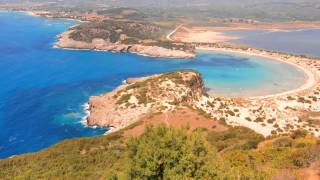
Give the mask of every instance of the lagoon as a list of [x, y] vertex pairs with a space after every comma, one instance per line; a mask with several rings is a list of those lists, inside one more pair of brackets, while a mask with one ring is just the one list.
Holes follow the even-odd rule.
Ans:
[[313, 57], [320, 57], [320, 29], [294, 29], [290, 30], [282, 30], [278, 31], [262, 30], [236, 30], [222, 31], [223, 33], [237, 37], [239, 38], [231, 41], [231, 43], [238, 44], [242, 44], [258, 48], [274, 51], [282, 52], [286, 52], [299, 55], [307, 55]]

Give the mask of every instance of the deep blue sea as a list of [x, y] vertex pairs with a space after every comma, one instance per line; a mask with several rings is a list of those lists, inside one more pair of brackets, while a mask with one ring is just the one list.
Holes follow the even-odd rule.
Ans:
[[183, 60], [145, 57], [132, 54], [67, 50], [52, 48], [57, 35], [77, 23], [73, 21], [45, 19], [40, 17], [29, 16], [24, 13], [0, 12], [0, 154], [0, 158], [4, 158], [22, 153], [38, 151], [62, 140], [69, 138], [102, 135], [107, 129], [94, 129], [86, 127], [81, 121], [84, 115], [83, 106], [92, 95], [97, 95], [112, 90], [119, 85], [127, 78], [143, 76], [180, 69], [193, 69], [201, 72], [211, 93], [240, 96], [244, 95], [262, 95], [279, 92], [300, 86], [304, 80], [303, 74], [289, 65], [275, 61], [261, 58], [209, 52], [199, 52], [196, 60]]
[[245, 44], [254, 47], [265, 49], [291, 53], [307, 55], [316, 57], [320, 57], [320, 29], [297, 29], [299, 30], [276, 31], [276, 32], [264, 30], [240, 30], [222, 31], [227, 34], [236, 36], [241, 38], [231, 41], [234, 43], [241, 44]]

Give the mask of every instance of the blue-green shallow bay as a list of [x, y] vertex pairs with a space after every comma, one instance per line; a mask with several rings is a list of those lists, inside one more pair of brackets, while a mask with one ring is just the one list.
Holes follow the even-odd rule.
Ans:
[[0, 158], [5, 158], [13, 155], [36, 151], [68, 138], [99, 135], [105, 132], [105, 129], [94, 129], [86, 127], [80, 123], [84, 114], [82, 105], [86, 102], [91, 95], [97, 95], [109, 91], [120, 85], [122, 81], [129, 77], [137, 77], [181, 69], [193, 69], [203, 73], [206, 85], [212, 93], [224, 95], [244, 96], [251, 95], [265, 95], [295, 88], [301, 85], [304, 80], [303, 74], [289, 65], [277, 61], [233, 55], [208, 52], [199, 52], [197, 60], [179, 60], [145, 57], [131, 54], [84, 51], [72, 51], [53, 48], [53, 44], [56, 40], [56, 35], [64, 31], [76, 23], [72, 21], [62, 20], [53, 20], [30, 16], [23, 13], [1, 12], [0, 17], [0, 130]]

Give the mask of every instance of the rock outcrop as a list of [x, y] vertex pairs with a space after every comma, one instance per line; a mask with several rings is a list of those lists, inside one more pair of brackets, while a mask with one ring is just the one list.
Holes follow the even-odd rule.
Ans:
[[203, 96], [204, 92], [203, 82], [199, 73], [192, 71], [179, 71], [177, 72], [167, 73], [144, 78], [137, 79], [137, 78], [128, 80], [127, 82], [134, 82], [131, 84], [126, 84], [119, 87], [114, 91], [101, 96], [95, 96], [90, 98], [89, 102], [90, 108], [89, 107], [90, 115], [87, 120], [88, 126], [111, 127], [120, 128], [128, 125], [151, 113], [164, 112], [175, 109], [180, 106], [191, 106]]

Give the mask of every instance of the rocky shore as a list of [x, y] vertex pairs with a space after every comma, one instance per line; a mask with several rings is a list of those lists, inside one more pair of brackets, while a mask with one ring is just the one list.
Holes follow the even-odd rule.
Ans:
[[156, 57], [172, 58], [191, 59], [195, 57], [195, 54], [187, 52], [181, 50], [177, 50], [169, 49], [157, 46], [149, 46], [137, 44], [130, 45], [118, 43], [112, 43], [103, 39], [101, 39], [97, 38], [92, 40], [92, 42], [88, 42], [78, 41], [74, 40], [69, 37], [73, 30], [69, 30], [69, 31], [63, 33], [59, 35], [58, 36], [58, 41], [55, 45], [55, 46], [60, 48], [77, 49], [82, 49], [95, 50], [104, 51], [121, 52], [125, 52], [134, 53], [147, 56]]

